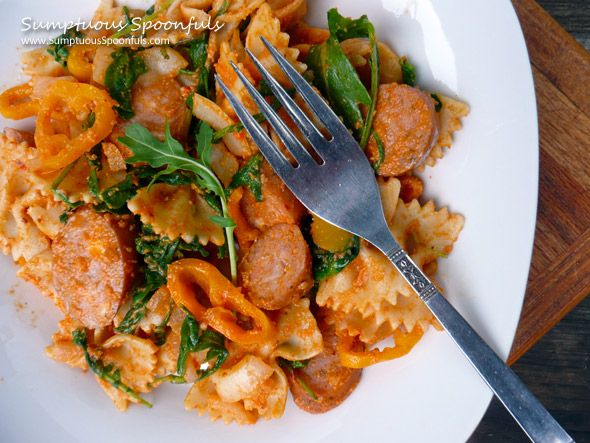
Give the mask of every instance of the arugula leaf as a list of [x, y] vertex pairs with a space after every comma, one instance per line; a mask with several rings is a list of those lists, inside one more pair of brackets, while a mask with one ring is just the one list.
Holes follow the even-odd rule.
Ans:
[[188, 312], [181, 328], [181, 335], [178, 359], [177, 362], [177, 374], [183, 377], [186, 373], [186, 359], [190, 353], [202, 351], [208, 349], [206, 356], [207, 362], [215, 358], [215, 364], [205, 371], [200, 371], [199, 380], [206, 378], [218, 370], [227, 358], [229, 353], [225, 347], [224, 337], [219, 333], [208, 329], [201, 332], [197, 320]]
[[91, 128], [94, 125], [95, 121], [96, 115], [94, 111], [93, 111], [91, 112], [90, 112], [86, 120], [82, 125], [82, 131], [84, 132]]
[[149, 71], [140, 55], [136, 51], [126, 47], [122, 47], [112, 53], [113, 62], [108, 67], [105, 74], [105, 85], [109, 90], [110, 96], [117, 101], [119, 105], [115, 109], [123, 119], [128, 120], [135, 115], [131, 105], [131, 90], [138, 77]]
[[[148, 165], [142, 165], [130, 168], [130, 173], [137, 178], [139, 188], [147, 187], [151, 183], [154, 176], [160, 171]], [[193, 182], [192, 178], [188, 176], [182, 171], [176, 171], [170, 174], [162, 174], [157, 178], [157, 182], [162, 182], [174, 186], [191, 184]]]
[[372, 122], [374, 117], [377, 100], [379, 85], [379, 68], [380, 64], [379, 53], [375, 28], [365, 15], [355, 20], [341, 16], [335, 8], [328, 11], [328, 21], [331, 34], [335, 36], [340, 42], [352, 38], [368, 38], [371, 46], [371, 51], [369, 59], [369, 64], [371, 72], [371, 90], [370, 92], [371, 100], [367, 114], [367, 116], [359, 142], [361, 148], [365, 148], [372, 129]]
[[247, 186], [257, 202], [263, 202], [263, 197], [261, 189], [261, 176], [260, 169], [263, 159], [262, 155], [260, 153], [256, 153], [248, 162], [248, 163], [240, 168], [232, 178], [232, 180], [229, 186], [225, 191], [227, 197], [229, 197], [234, 190], [240, 186]]
[[[84, 203], [83, 201], [73, 202], [70, 201], [68, 196], [62, 191], [58, 189], [59, 186], [75, 166], [79, 160], [75, 160], [75, 161], [63, 169], [63, 170], [54, 181], [51, 186], [51, 190], [61, 201], [65, 203], [68, 208], [68, 211], [76, 208]], [[62, 219], [65, 213], [60, 216], [60, 220], [63, 224], [67, 221], [67, 217], [65, 217], [65, 221]]]
[[415, 67], [408, 62], [406, 57], [404, 55], [399, 61], [402, 71], [403, 83], [410, 86], [414, 86], [416, 77], [415, 71]]
[[182, 376], [180, 376], [172, 374], [168, 374], [168, 375], [160, 377], [156, 377], [153, 382], [147, 384], [151, 387], [156, 387], [163, 383], [164, 382], [168, 382], [174, 384], [183, 384], [187, 383], [186, 379]]
[[145, 13], [144, 17], [140, 20], [138, 24], [136, 25], [129, 21], [127, 21], [127, 24], [114, 34], [107, 40], [107, 44], [111, 44], [111, 40], [119, 38], [139, 30], [144, 23], [151, 21], [155, 19], [163, 13], [172, 4], [174, 0], [165, 0], [160, 6], [157, 12], [155, 12], [155, 4], [150, 7]]
[[215, 223], [225, 228], [236, 227], [236, 224], [234, 220], [230, 218], [218, 216], [210, 216], [209, 219]]
[[372, 130], [371, 133], [373, 136], [375, 140], [376, 144], [378, 148], [379, 157], [377, 161], [373, 164], [373, 166], [375, 173], [379, 173], [378, 172], [384, 160], [384, 147], [379, 136], [376, 131]]
[[205, 257], [209, 254], [202, 248], [197, 239], [192, 243], [186, 243], [180, 238], [171, 241], [167, 236], [161, 237], [155, 234], [150, 225], [142, 225], [140, 234], [136, 240], [136, 250], [143, 258], [145, 265], [142, 269], [144, 276], [144, 281], [133, 289], [131, 306], [120, 325], [114, 331], [129, 334], [134, 332], [137, 325], [146, 314], [146, 306], [154, 293], [167, 282], [167, 266], [174, 261], [183, 257], [182, 251], [196, 251]]
[[126, 207], [127, 202], [136, 195], [138, 188], [134, 183], [131, 175], [127, 174], [124, 180], [102, 191], [100, 196], [105, 206], [103, 210], [119, 214], [129, 212]]
[[303, 368], [307, 367], [309, 360], [296, 361], [292, 361], [279, 357], [278, 360], [280, 366], [284, 369], [294, 374], [297, 380], [300, 385], [314, 400], [318, 400], [317, 396], [307, 385], [301, 378], [298, 374], [294, 372], [294, 369]]
[[360, 245], [358, 236], [354, 236], [352, 243], [345, 251], [339, 252], [332, 252], [326, 251], [314, 245], [311, 249], [314, 277], [316, 281], [322, 281], [335, 275], [342, 271], [347, 266], [357, 257], [360, 250]]
[[227, 0], [223, 0], [223, 2], [216, 15], [215, 18], [217, 18], [226, 13], [231, 5], [231, 1]]
[[66, 40], [68, 41], [75, 40], [84, 36], [80, 31], [78, 31], [76, 26], [72, 26], [63, 33], [53, 40], [59, 42], [47, 48], [47, 52], [54, 57], [55, 61], [59, 63], [65, 68], [67, 68], [67, 60], [69, 56], [69, 52], [68, 45], [64, 44]]
[[[221, 205], [221, 215], [225, 218], [230, 218], [225, 193], [222, 185], [212, 170], [205, 164], [203, 159], [194, 159], [187, 154], [181, 144], [171, 136], [169, 126], [166, 122], [165, 138], [164, 142], [160, 142], [145, 128], [135, 123], [126, 129], [125, 137], [118, 137], [119, 141], [130, 148], [134, 155], [125, 162], [130, 163], [145, 162], [154, 168], [167, 167], [154, 176], [152, 183], [162, 175], [169, 174], [179, 170], [189, 171], [195, 174], [196, 184], [202, 189], [210, 192], [218, 198]], [[224, 227], [229, 253], [232, 280], [235, 285], [237, 279], [237, 270], [236, 265], [237, 259], [233, 236], [234, 227]], [[213, 132], [207, 123], [203, 123], [198, 138], [200, 152], [205, 155], [210, 150], [208, 146], [212, 143]]]
[[101, 359], [91, 357], [88, 351], [87, 347], [86, 328], [83, 329], [77, 329], [72, 333], [73, 337], [73, 343], [83, 349], [86, 362], [89, 368], [98, 376], [109, 383], [117, 389], [132, 397], [142, 404], [150, 408], [153, 406], [141, 397], [128, 386], [121, 381], [120, 372], [119, 368], [115, 368], [113, 362], [105, 366]]
[[102, 170], [102, 161], [101, 163], [102, 148], [101, 144], [97, 144], [90, 152], [85, 153], [88, 162], [90, 167], [90, 171], [89, 176], [87, 180], [87, 184], [91, 195], [95, 198], [97, 202], [101, 202], [100, 197], [99, 181], [97, 173], [98, 171]]
[[442, 102], [440, 98], [437, 94], [433, 93], [432, 92], [431, 96], [435, 101], [436, 102], [435, 107], [435, 111], [439, 113], [442, 108]]
[[68, 210], [65, 210], [61, 215], [60, 213], [59, 219], [60, 223], [65, 224], [66, 224], [69, 218], [71, 211], [69, 208]]
[[195, 39], [190, 42], [186, 48], [186, 52], [189, 60], [189, 66], [185, 69], [180, 70], [180, 73], [186, 75], [194, 77], [197, 80], [196, 93], [208, 98], [210, 89], [209, 80], [210, 69], [207, 63], [209, 34], [208, 32], [204, 32]]
[[343, 251], [337, 252], [331, 252], [323, 249], [316, 245], [313, 241], [310, 230], [311, 222], [312, 219], [310, 215], [304, 222], [302, 226], [302, 233], [309, 246], [312, 259], [312, 268], [315, 281], [320, 282], [337, 274], [343, 270], [347, 266], [357, 257], [360, 251], [360, 241], [358, 236], [354, 235], [348, 248]]
[[153, 4], [145, 11], [145, 16], [149, 16], [153, 14], [154, 14], [155, 10], [155, 3]]
[[334, 36], [330, 36], [323, 44], [310, 47], [306, 63], [314, 73], [314, 84], [329, 102], [337, 114], [343, 118], [346, 126], [358, 135], [363, 125], [363, 119], [359, 107], [359, 103], [370, 105], [370, 97], [360, 80], [353, 66], [343, 53], [338, 41]]
[[209, 361], [215, 358], [215, 362], [214, 365], [205, 371], [201, 372], [199, 379], [199, 381], [209, 376], [218, 370], [227, 358], [229, 353], [225, 347], [224, 336], [215, 331], [207, 329], [203, 331], [199, 339], [200, 341], [194, 352], [196, 352], [208, 349], [206, 356], [206, 360]]
[[91, 194], [95, 199], [96, 203], [93, 208], [96, 212], [110, 212], [116, 214], [128, 214], [129, 212], [126, 206], [127, 202], [137, 193], [138, 187], [134, 184], [132, 174], [127, 174], [124, 180], [102, 191], [100, 189], [98, 173], [102, 169], [101, 152], [101, 144], [97, 144], [89, 153], [85, 154], [90, 167], [90, 173], [87, 182], [88, 187]]
[[173, 299], [171, 299], [170, 304], [169, 310], [167, 314], [162, 323], [154, 327], [155, 345], [159, 347], [164, 345], [166, 343], [166, 339], [165, 330], [168, 323], [171, 317], [172, 311], [173, 311], [174, 303]]
[[179, 353], [177, 361], [176, 373], [179, 375], [184, 377], [186, 373], [186, 360], [191, 350], [197, 346], [199, 339], [199, 325], [195, 318], [188, 312], [181, 327], [180, 338]]
[[309, 363], [309, 359], [305, 360], [287, 360], [282, 357], [279, 357], [280, 361], [280, 363], [283, 363], [289, 366], [294, 369], [302, 368], [306, 368]]
[[206, 168], [211, 169], [211, 165], [210, 163], [212, 148], [213, 129], [207, 124], [201, 121], [198, 125], [196, 138], [197, 142], [197, 154], [199, 158], [203, 164]]
[[123, 6], [122, 8], [124, 13], [125, 19], [126, 24], [125, 27], [134, 25], [133, 24], [132, 19], [131, 20], [129, 8], [127, 6]]

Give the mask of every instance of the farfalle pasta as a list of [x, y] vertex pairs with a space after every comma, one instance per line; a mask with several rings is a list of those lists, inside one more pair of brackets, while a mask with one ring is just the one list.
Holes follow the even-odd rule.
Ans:
[[[251, 50], [324, 134], [327, 130], [295, 91], [259, 38], [267, 38], [340, 115], [364, 149], [375, 170], [387, 223], [394, 237], [428, 275], [436, 277], [437, 262], [450, 254], [464, 224], [464, 217], [420, 199], [425, 184], [415, 173], [440, 160], [470, 109], [461, 101], [417, 88], [411, 60], [376, 39], [369, 18], [348, 19], [330, 9], [327, 30], [305, 24], [306, 0], [158, 0], [149, 10], [136, 10], [110, 0], [102, 0], [92, 20], [113, 26], [68, 30], [50, 46], [23, 53], [23, 71], [31, 79], [0, 94], [0, 114], [13, 121], [36, 116], [34, 133], [8, 128], [0, 136], [0, 248], [20, 265], [18, 276], [35, 285], [64, 314], [45, 354], [53, 359], [92, 374], [118, 409], [124, 412], [131, 403], [151, 407], [151, 391], [168, 382], [186, 385], [185, 408], [215, 420], [243, 425], [282, 417], [290, 392], [297, 406], [311, 413], [322, 413], [340, 405], [359, 384], [362, 368], [406, 355], [430, 328], [441, 329], [437, 321], [384, 255], [364, 241], [310, 215], [263, 158], [214, 80], [215, 74], [226, 83], [285, 154], [290, 156], [235, 74], [232, 64], [264, 95], [297, 138], [311, 150], [306, 138], [274, 97], [247, 54]], [[396, 345], [380, 349], [378, 343], [392, 337]]]

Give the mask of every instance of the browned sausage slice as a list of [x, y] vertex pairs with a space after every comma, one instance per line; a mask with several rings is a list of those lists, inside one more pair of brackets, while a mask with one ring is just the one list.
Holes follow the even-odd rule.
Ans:
[[53, 279], [57, 296], [62, 302], [68, 315], [88, 328], [99, 328], [109, 325], [134, 281], [137, 262], [134, 240], [136, 236], [136, 229], [131, 216], [116, 216], [106, 213], [99, 213], [88, 207], [82, 207], [71, 215], [66, 225], [62, 227], [52, 244], [53, 260]]
[[264, 230], [276, 224], [298, 224], [301, 219], [306, 212], [305, 208], [296, 198], [286, 186], [265, 160], [261, 168], [261, 175], [263, 202], [257, 202], [250, 191], [247, 189], [240, 203], [240, 207], [249, 224], [257, 229]]
[[160, 76], [158, 81], [147, 84], [136, 83], [132, 88], [131, 106], [135, 114], [130, 120], [123, 120], [119, 119], [108, 139], [120, 148], [125, 157], [129, 157], [133, 154], [130, 149], [118, 141], [118, 137], [125, 135], [126, 128], [132, 124], [137, 123], [145, 127], [157, 138], [164, 141], [166, 124], [168, 124], [172, 137], [182, 142], [186, 139], [192, 115], [182, 94], [182, 86], [173, 78]]
[[294, 225], [278, 224], [265, 231], [257, 238], [240, 263], [239, 268], [240, 282], [247, 297], [258, 307], [269, 310], [275, 310], [283, 308], [307, 293], [313, 285], [313, 281], [311, 269], [311, 257], [308, 247], [298, 226]]
[[[384, 159], [378, 173], [383, 176], [397, 176], [415, 169], [426, 159], [438, 137], [438, 127], [433, 100], [425, 93], [415, 88], [401, 84], [392, 83], [380, 85], [373, 128], [377, 133], [384, 147]], [[375, 139], [371, 137], [367, 146], [368, 156], [373, 163], [379, 159], [379, 152]]]
[[[332, 325], [327, 324], [324, 317], [318, 316], [317, 320], [318, 326], [323, 336], [324, 351], [316, 356], [312, 357], [306, 367], [285, 372], [289, 381], [290, 388], [295, 402], [297, 406], [307, 412], [315, 414], [326, 412], [341, 404], [357, 386], [361, 375], [361, 369], [346, 368], [341, 365], [337, 350], [338, 338], [335, 329]], [[303, 388], [297, 377], [317, 396], [317, 400], [313, 399], [309, 393]]]

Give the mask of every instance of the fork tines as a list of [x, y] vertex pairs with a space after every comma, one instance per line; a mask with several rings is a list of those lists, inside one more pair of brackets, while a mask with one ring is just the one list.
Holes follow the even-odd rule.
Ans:
[[[280, 53], [277, 49], [263, 37], [261, 37], [264, 44], [287, 77], [333, 137], [354, 139], [337, 116], [311, 86]], [[320, 132], [305, 113], [300, 109], [291, 97], [252, 53], [246, 48], [248, 54], [278, 100], [283, 106], [322, 159], [325, 160], [331, 153], [330, 143]], [[267, 120], [276, 132], [299, 166], [310, 168], [319, 165], [312, 157], [268, 103], [232, 61], [232, 67]], [[291, 166], [288, 161], [257, 122], [220, 78], [216, 75], [216, 80], [241, 121], [262, 153], [277, 172], [287, 172], [286, 168]]]

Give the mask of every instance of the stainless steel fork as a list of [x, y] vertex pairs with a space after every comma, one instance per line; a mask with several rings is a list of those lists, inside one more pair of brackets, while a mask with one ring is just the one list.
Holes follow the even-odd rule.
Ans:
[[361, 237], [374, 245], [384, 253], [433, 313], [481, 376], [533, 442], [573, 442], [573, 440], [517, 377], [452, 306], [394, 239], [386, 223], [373, 169], [356, 141], [338, 117], [307, 82], [267, 40], [261, 37], [265, 45], [288, 78], [332, 136], [328, 141], [306, 115], [250, 51], [246, 50], [274, 94], [301, 130], [321, 159], [321, 163], [315, 160], [237, 67], [232, 63], [234, 69], [256, 103], [297, 163], [294, 167], [274, 144], [263, 129], [222, 81], [216, 76], [217, 81], [239, 118], [266, 159], [293, 193], [312, 213], [337, 226]]

